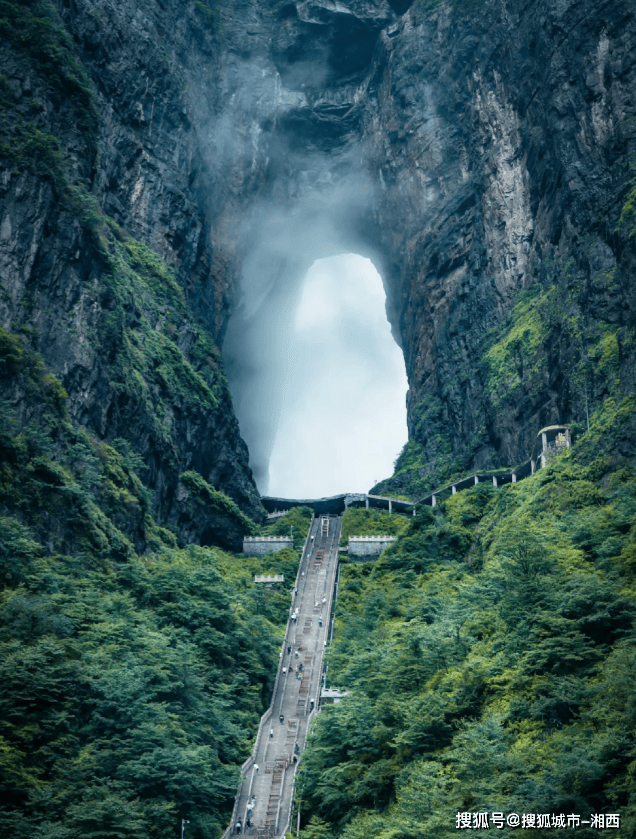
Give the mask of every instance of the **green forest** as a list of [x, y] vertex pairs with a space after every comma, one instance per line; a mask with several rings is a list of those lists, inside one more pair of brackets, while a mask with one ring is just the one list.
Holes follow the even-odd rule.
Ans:
[[[305, 508], [292, 511], [263, 532], [294, 532], [294, 548], [260, 559], [194, 546], [178, 548], [174, 534], [152, 520], [148, 491], [140, 479], [144, 465], [122, 439], [106, 445], [69, 420], [63, 387], [22, 339], [0, 330], [0, 383], [5, 395], [20, 391], [26, 416], [17, 417], [9, 399], [0, 402], [0, 785], [0, 835], [28, 839], [165, 839], [176, 835], [181, 817], [190, 820], [189, 836], [214, 839], [225, 829], [235, 793], [239, 767], [250, 753], [261, 713], [269, 704], [301, 548], [312, 513]], [[258, 592], [252, 581], [256, 573], [285, 574], [284, 588]], [[131, 534], [144, 531], [145, 553], [136, 552]], [[229, 516], [235, 506], [226, 498]]]
[[[302, 758], [296, 793], [304, 839], [400, 839], [456, 835], [457, 814], [573, 815], [620, 814], [620, 837], [636, 836], [634, 646], [636, 550], [635, 403], [608, 398], [574, 446], [532, 477], [500, 489], [481, 483], [411, 517], [350, 508], [344, 518], [344, 536], [394, 533], [399, 539], [377, 560], [342, 564], [335, 614], [335, 637], [327, 657], [329, 684], [350, 691], [341, 704], [320, 710]], [[23, 414], [18, 417], [10, 399], [1, 402], [0, 571], [2, 577], [0, 655], [2, 835], [40, 839], [172, 837], [185, 817], [192, 837], [215, 839], [226, 827], [241, 764], [250, 752], [260, 715], [268, 705], [299, 557], [312, 511], [299, 507], [259, 530], [267, 535], [294, 535], [294, 547], [260, 560], [212, 548], [178, 547], [173, 531], [155, 524], [143, 480], [143, 463], [122, 439], [106, 444], [69, 420], [64, 389], [22, 338], [0, 332], [0, 376], [5, 394], [20, 392]], [[256, 590], [254, 573], [283, 573], [286, 584], [279, 590]], [[133, 535], [143, 530], [145, 551], [136, 550]], [[580, 825], [575, 833], [591, 837], [597, 830]], [[528, 826], [538, 836], [550, 830]]]
[[391, 515], [388, 511], [380, 509], [369, 509], [349, 507], [343, 515], [340, 545], [347, 545], [350, 536], [376, 536], [391, 535], [396, 536], [406, 532], [409, 526], [409, 519], [402, 515]]
[[[554, 144], [571, 150], [541, 159], [550, 144], [530, 112], [515, 131], [535, 138], [498, 158], [535, 166], [528, 186], [537, 242], [527, 267], [492, 304], [468, 287], [493, 282], [487, 262], [469, 258], [464, 290], [457, 242], [487, 255], [502, 228], [485, 217], [455, 229], [458, 215], [471, 218], [489, 180], [463, 164], [457, 202], [432, 218], [408, 202], [421, 131], [442, 122], [446, 105], [419, 81], [417, 6], [433, 11], [439, 0], [420, 0], [403, 31], [378, 27], [384, 10], [409, 3], [317, 3], [312, 15], [346, 19], [363, 6], [379, 46], [397, 55], [397, 44], [412, 36], [412, 70], [375, 66], [349, 109], [336, 89], [323, 88], [305, 139], [293, 114], [308, 92], [290, 91], [268, 55], [285, 43], [300, 58], [322, 23], [292, 49], [289, 34], [310, 3], [104, 3], [0, 0], [0, 198], [3, 238], [0, 346], [0, 839], [175, 839], [187, 819], [186, 839], [218, 839], [228, 826], [240, 774], [272, 695], [297, 569], [313, 511], [302, 506], [267, 524], [234, 413], [221, 347], [226, 321], [240, 296], [237, 283], [257, 195], [296, 197], [313, 182], [296, 153], [269, 159], [287, 132], [319, 158], [311, 143], [332, 124], [350, 142], [363, 125], [376, 127], [345, 154], [378, 170], [372, 173], [399, 209], [383, 243], [373, 218], [389, 220], [391, 201], [368, 207], [356, 224], [370, 228], [385, 268], [410, 376], [409, 440], [377, 493], [416, 500], [484, 463], [507, 468], [530, 455], [523, 437], [533, 416], [570, 423], [575, 444], [532, 477], [500, 488], [482, 483], [409, 516], [349, 508], [340, 537], [391, 534], [398, 538], [377, 560], [341, 561], [333, 640], [326, 649], [327, 684], [349, 694], [315, 715], [296, 779], [291, 839], [442, 839], [487, 826], [504, 839], [527, 831], [536, 837], [605, 835], [636, 839], [636, 413], [633, 312], [636, 193], [634, 119], [629, 114], [627, 47], [604, 63], [605, 17], [598, 21], [597, 75], [567, 76], [550, 99], [534, 88], [526, 107], [559, 111], [578, 86], [597, 116], [588, 126], [615, 125], [604, 144], [589, 146], [583, 128], [565, 136], [556, 124]], [[436, 364], [419, 355], [416, 332], [445, 331], [450, 321], [428, 322], [427, 236], [445, 245], [430, 251], [433, 286], [446, 270], [449, 309], [484, 305], [466, 335], [432, 345]], [[464, 50], [460, 74], [439, 82], [459, 90], [496, 71], [499, 46], [467, 40], [457, 15], [439, 17]], [[517, 105], [512, 97], [478, 130], [471, 155], [489, 171], [497, 159], [484, 127], [503, 128]], [[236, 552], [244, 535], [293, 536], [293, 546], [259, 560]], [[557, 57], [586, 15], [564, 36], [546, 10], [578, 4], [548, 4], [536, 31]], [[137, 165], [149, 186], [159, 184], [147, 221], [133, 208]], [[450, 98], [453, 156], [475, 102]], [[392, 256], [391, 242], [410, 213], [423, 236]], [[242, 55], [261, 111], [253, 115], [233, 64]], [[484, 86], [484, 100], [509, 86], [504, 61], [495, 87]], [[256, 574], [284, 575], [280, 588], [254, 585]], [[395, 126], [383, 103], [369, 104], [378, 91], [395, 105]], [[446, 6], [465, 14], [485, 4], [459, 0]], [[117, 29], [115, 12], [126, 5], [131, 23]], [[518, 71], [526, 84], [536, 78], [530, 59]], [[452, 418], [471, 403], [467, 430]], [[356, 48], [346, 29], [330, 43]], [[608, 159], [605, 173], [590, 164], [601, 151]], [[273, 38], [271, 9], [280, 15], [280, 37]], [[598, 4], [598, 16], [624, 5]], [[622, 156], [633, 164], [618, 179]], [[448, 168], [440, 193], [453, 187]], [[340, 179], [338, 162], [324, 181]]]
[[[450, 497], [436, 508], [423, 507], [407, 522], [408, 530], [378, 560], [342, 566], [336, 610], [335, 637], [327, 656], [329, 684], [351, 693], [337, 705], [325, 706], [316, 718], [301, 765], [296, 804], [301, 810], [301, 839], [429, 839], [457, 835], [457, 813], [467, 814], [471, 830], [475, 813], [504, 813], [501, 837], [520, 832], [504, 821], [508, 814], [534, 816], [524, 829], [536, 836], [553, 835], [554, 829], [539, 828], [538, 814], [564, 815], [563, 835], [595, 836], [599, 830], [582, 824], [594, 814], [620, 814], [620, 837], [636, 836], [636, 709], [634, 644], [636, 551], [636, 487], [634, 481], [635, 402], [632, 397], [618, 403], [610, 399], [573, 447], [531, 478], [500, 489], [485, 483]], [[582, 825], [568, 829], [567, 815], [579, 815]]]

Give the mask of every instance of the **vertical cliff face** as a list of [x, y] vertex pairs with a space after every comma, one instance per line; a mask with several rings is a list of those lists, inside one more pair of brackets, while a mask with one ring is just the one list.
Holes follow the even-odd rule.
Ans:
[[[623, 212], [636, 148], [634, 130], [634, 14], [625, 4], [484, 2], [394, 4], [371, 2], [336, 5], [319, 1], [273, 4], [271, 56], [288, 99], [281, 98], [262, 140], [269, 160], [263, 191], [299, 213], [305, 205], [333, 216], [346, 205], [347, 217], [323, 248], [334, 253], [348, 249], [371, 255], [385, 278], [391, 323], [404, 351], [410, 384], [409, 409], [410, 444], [398, 463], [397, 477], [381, 489], [418, 494], [448, 475], [477, 466], [510, 465], [528, 456], [537, 428], [553, 422], [581, 422], [610, 395], [619, 396], [633, 389], [634, 300], [630, 281], [635, 261], [629, 221]], [[338, 193], [338, 184], [351, 195], [364, 183], [359, 200], [349, 201]], [[309, 236], [304, 250], [313, 256]]]
[[[254, 418], [253, 462], [264, 470], [277, 411], [260, 401], [258, 359], [269, 351], [258, 308], [246, 309], [241, 286], [258, 275], [260, 313], [283, 292], [293, 296], [303, 273], [315, 258], [353, 250], [372, 257], [385, 279], [391, 323], [405, 354], [409, 383], [410, 442], [385, 490], [417, 495], [445, 476], [473, 466], [510, 464], [526, 456], [537, 428], [553, 421], [580, 421], [604, 399], [632, 389], [634, 305], [629, 279], [635, 263], [629, 210], [620, 223], [635, 149], [634, 15], [628, 4], [554, 3], [495, 0], [411, 4], [373, 0], [336, 4], [322, 0], [289, 2], [181, 3], [34, 0], [17, 7], [5, 2], [0, 63], [3, 114], [0, 243], [1, 277], [0, 324], [39, 351], [67, 390], [70, 416], [101, 439], [125, 438], [144, 458], [155, 514], [190, 540], [214, 538], [193, 522], [190, 492], [178, 475], [192, 470], [255, 516], [259, 504], [219, 356], [230, 314], [235, 311], [234, 336], [225, 345], [245, 423]], [[271, 224], [289, 235], [277, 242]]]
[[536, 429], [554, 422], [580, 422], [607, 397], [633, 390], [634, 252], [629, 223], [620, 220], [636, 149], [633, 117], [636, 89], [634, 10], [623, 4], [493, 2], [442, 4], [429, 13], [418, 3], [391, 29], [386, 31], [376, 58], [381, 74], [376, 93], [378, 106], [366, 125], [364, 144], [382, 179], [375, 215], [387, 258], [387, 281], [410, 376], [409, 421], [412, 444], [398, 465], [397, 489], [415, 478], [421, 489], [443, 476], [472, 466], [513, 464], [528, 455]]
[[[219, 349], [236, 272], [237, 207], [249, 177], [241, 160], [226, 154], [224, 146], [232, 143], [231, 129], [211, 132], [222, 92], [223, 58], [218, 13], [203, 4], [175, 4], [35, 3], [3, 4], [0, 62], [3, 113], [0, 257], [1, 284], [0, 325], [39, 353], [67, 391], [70, 419], [103, 441], [125, 440], [144, 461], [143, 479], [153, 492], [153, 514], [184, 540], [236, 544], [246, 526], [207, 506], [204, 513], [180, 474], [193, 471], [255, 518], [261, 514], [258, 497], [232, 406]], [[24, 416], [20, 390], [14, 391], [12, 407]], [[143, 523], [132, 535], [139, 547], [144, 545]]]

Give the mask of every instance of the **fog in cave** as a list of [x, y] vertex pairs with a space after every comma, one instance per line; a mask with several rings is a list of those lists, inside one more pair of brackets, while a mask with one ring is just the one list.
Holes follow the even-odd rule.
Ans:
[[283, 364], [279, 421], [270, 461], [267, 487], [260, 487], [262, 494], [310, 498], [350, 491], [367, 491], [376, 481], [389, 476], [393, 470], [393, 462], [407, 438], [405, 396], [408, 387], [402, 353], [392, 337], [385, 311], [385, 294], [380, 276], [370, 260], [353, 253], [316, 260], [304, 278]]

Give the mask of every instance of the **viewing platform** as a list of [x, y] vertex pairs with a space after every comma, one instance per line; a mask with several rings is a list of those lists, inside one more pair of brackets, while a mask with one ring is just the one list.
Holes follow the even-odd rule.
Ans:
[[349, 695], [349, 691], [345, 691], [335, 688], [322, 688], [320, 696], [320, 706], [328, 704], [338, 704], [341, 700], [343, 698]]
[[348, 552], [349, 556], [364, 556], [379, 555], [390, 545], [397, 540], [395, 536], [382, 535], [378, 536], [350, 536], [348, 540]]

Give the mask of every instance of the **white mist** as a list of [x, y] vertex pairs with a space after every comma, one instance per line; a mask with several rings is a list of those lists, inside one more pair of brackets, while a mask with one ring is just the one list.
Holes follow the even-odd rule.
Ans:
[[281, 415], [270, 461], [267, 494], [291, 498], [314, 498], [348, 491], [365, 492], [377, 481], [392, 474], [394, 460], [407, 439], [405, 398], [408, 386], [402, 352], [393, 339], [385, 310], [385, 295], [381, 278], [370, 260], [353, 253], [316, 260], [305, 277], [285, 363]]

